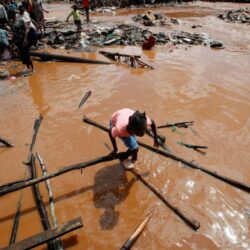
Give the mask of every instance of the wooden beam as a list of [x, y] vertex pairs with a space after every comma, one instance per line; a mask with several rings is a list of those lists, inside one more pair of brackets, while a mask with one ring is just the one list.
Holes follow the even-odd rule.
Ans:
[[45, 243], [61, 236], [79, 228], [83, 227], [83, 225], [81, 217], [79, 217], [55, 228], [47, 230], [43, 232], [30, 237], [23, 240], [17, 243], [2, 249], [0, 250], [18, 250], [31, 249], [35, 247]]

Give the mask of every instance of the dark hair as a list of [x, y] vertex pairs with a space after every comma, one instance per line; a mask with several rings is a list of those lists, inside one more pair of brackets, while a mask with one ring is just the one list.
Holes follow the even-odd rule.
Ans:
[[145, 134], [147, 127], [147, 122], [146, 113], [144, 112], [142, 113], [138, 111], [135, 111], [132, 116], [129, 117], [129, 121], [127, 129], [128, 130], [136, 135], [141, 136], [143, 136]]

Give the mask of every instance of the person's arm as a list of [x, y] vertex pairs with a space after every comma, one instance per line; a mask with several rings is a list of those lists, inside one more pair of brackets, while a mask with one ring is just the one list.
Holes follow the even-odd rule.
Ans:
[[112, 136], [112, 128], [110, 128], [109, 131], [109, 135], [113, 148], [113, 152], [111, 153], [113, 156], [114, 157], [118, 150], [115, 138]]
[[154, 120], [151, 119], [151, 127], [154, 137], [154, 145], [155, 147], [159, 147], [159, 145], [157, 135], [157, 130], [156, 125], [154, 121]]
[[73, 12], [71, 12], [68, 16], [66, 20], [68, 22], [69, 17], [73, 15]]
[[40, 7], [43, 12], [48, 13], [49, 13], [49, 11], [45, 10], [42, 5], [42, 2], [40, 2]]

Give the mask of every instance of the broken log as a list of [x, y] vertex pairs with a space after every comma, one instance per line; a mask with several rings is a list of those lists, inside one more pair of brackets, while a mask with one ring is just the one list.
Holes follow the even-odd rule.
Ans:
[[87, 91], [87, 92], [81, 101], [78, 107], [78, 109], [83, 105], [90, 96], [92, 92], [91, 91]]
[[190, 227], [195, 230], [198, 230], [200, 226], [200, 224], [197, 220], [188, 218], [185, 214], [181, 212], [178, 208], [174, 206], [165, 198], [161, 192], [156, 189], [153, 185], [146, 180], [144, 178], [136, 169], [131, 169], [130, 171], [147, 187], [166, 205], [168, 207]]
[[120, 250], [126, 250], [131, 249], [131, 248], [142, 232], [145, 227], [146, 227], [150, 220], [152, 216], [152, 213], [151, 213], [146, 216], [146, 217], [140, 224], [132, 234], [129, 238], [124, 244], [121, 248]]
[[[50, 212], [52, 224], [53, 229], [54, 228], [58, 226], [58, 225], [55, 213], [54, 199], [52, 190], [49, 179], [48, 181], [47, 179], [45, 182], [48, 193], [49, 199]], [[39, 153], [36, 154], [36, 155], [40, 164], [41, 169], [43, 174], [44, 177], [47, 173], [46, 166], [45, 168], [44, 162]], [[57, 245], [58, 249], [62, 250], [63, 248], [62, 242], [61, 242], [60, 238], [59, 238], [55, 240], [55, 244]]]
[[[190, 162], [180, 157], [165, 151], [158, 149], [155, 148], [144, 143], [137, 141], [140, 146], [145, 148], [153, 152], [157, 153], [161, 155], [182, 163], [189, 167], [200, 170], [205, 173], [214, 177], [226, 183], [249, 193], [250, 191], [250, 186], [241, 182], [237, 181], [231, 179], [218, 174], [216, 171], [212, 171], [205, 168], [193, 162]], [[107, 132], [110, 131], [105, 127], [95, 122], [84, 116], [83, 121], [85, 122], [101, 129]]]
[[47, 230], [44, 232], [35, 235], [25, 239], [17, 243], [5, 248], [0, 249], [2, 250], [18, 250], [31, 249], [35, 247], [45, 243], [59, 237], [79, 228], [83, 227], [83, 225], [81, 217], [79, 217], [55, 228]]
[[30, 55], [33, 56], [38, 57], [43, 61], [52, 61], [52, 60], [64, 62], [82, 63], [95, 64], [105, 64], [107, 65], [112, 63], [108, 62], [97, 60], [90, 59], [78, 57], [67, 56], [63, 55], [51, 54], [43, 52], [31, 52]]
[[[51, 227], [48, 218], [47, 212], [45, 208], [45, 206], [42, 199], [38, 185], [33, 185], [32, 188], [34, 198], [36, 203], [44, 230], [48, 230], [52, 228]], [[32, 153], [31, 158], [31, 165], [30, 163], [31, 171], [31, 175], [33, 179], [35, 179], [37, 175], [36, 176], [35, 161], [35, 157]], [[51, 250], [58, 249], [54, 241], [49, 241], [48, 244], [48, 250]]]
[[22, 194], [19, 198], [18, 202], [17, 209], [14, 220], [12, 229], [11, 236], [9, 241], [9, 245], [11, 245], [15, 243], [16, 241], [16, 237], [19, 224], [19, 220], [21, 212], [21, 206]]
[[0, 137], [0, 143], [4, 144], [6, 147], [14, 147], [9, 141], [4, 139]]
[[164, 125], [157, 126], [158, 129], [170, 127], [175, 127], [184, 128], [188, 128], [188, 126], [192, 126], [194, 122], [195, 121], [188, 121], [186, 122], [179, 122], [170, 124], [168, 123]]

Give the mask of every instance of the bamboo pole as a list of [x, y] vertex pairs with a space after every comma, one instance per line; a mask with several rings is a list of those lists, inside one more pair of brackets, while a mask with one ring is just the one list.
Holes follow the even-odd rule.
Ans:
[[14, 147], [9, 141], [0, 137], [0, 143], [1, 143], [8, 147]]
[[[49, 179], [48, 181], [47, 179], [45, 182], [48, 193], [49, 199], [50, 212], [52, 224], [53, 229], [54, 227], [55, 229], [58, 225], [55, 213], [54, 199], [52, 190]], [[43, 176], [46, 176], [47, 172], [46, 168], [44, 164], [44, 162], [42, 158], [38, 152], [36, 155], [38, 160], [40, 164], [40, 166], [42, 170]], [[61, 241], [59, 237], [58, 239], [55, 240], [55, 241], [57, 245], [60, 250], [64, 249]]]
[[[45, 206], [42, 199], [38, 185], [34, 185], [32, 186], [33, 194], [34, 198], [38, 209], [41, 220], [44, 230], [48, 230], [52, 228], [51, 227], [48, 218], [47, 212], [45, 208]], [[33, 179], [37, 178], [36, 177], [35, 161], [35, 157], [32, 153], [31, 158], [31, 165], [30, 163], [31, 170], [31, 174]], [[53, 250], [57, 249], [57, 247], [54, 241], [49, 241], [47, 245], [48, 245], [48, 250]]]
[[[249, 193], [250, 191], [250, 185], [228, 178], [218, 174], [217, 172], [214, 172], [205, 168], [200, 165], [188, 161], [180, 157], [165, 151], [155, 148], [144, 143], [138, 141], [138, 144], [142, 147], [166, 157], [182, 163], [191, 168], [200, 170], [205, 173], [214, 177], [219, 180], [220, 180], [237, 188], [247, 192]], [[105, 127], [95, 122], [84, 116], [83, 121], [85, 122], [101, 129], [107, 132], [110, 131]]]
[[138, 238], [142, 232], [149, 222], [151, 218], [153, 213], [151, 213], [147, 215], [144, 219], [139, 225], [129, 238], [124, 244], [121, 248], [120, 250], [127, 250], [131, 249], [131, 248]]

